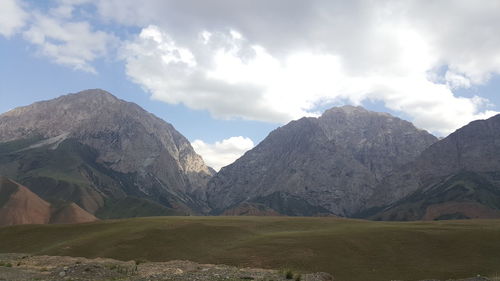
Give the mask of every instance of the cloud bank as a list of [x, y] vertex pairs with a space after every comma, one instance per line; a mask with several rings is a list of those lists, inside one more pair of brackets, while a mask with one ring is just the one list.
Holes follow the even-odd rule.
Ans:
[[247, 151], [253, 148], [254, 144], [251, 139], [240, 136], [236, 137], [233, 137], [216, 142], [213, 144], [208, 144], [200, 140], [194, 140], [191, 144], [196, 152], [202, 156], [204, 160], [207, 165], [213, 168], [217, 171], [221, 168], [233, 162], [241, 156]]
[[69, 11], [59, 10], [55, 11], [53, 16], [47, 16], [39, 13], [35, 13], [29, 29], [23, 32], [24, 38], [37, 47], [37, 52], [41, 55], [47, 57], [56, 63], [70, 67], [74, 69], [95, 73], [97, 72], [91, 65], [92, 61], [99, 57], [105, 56], [111, 46], [115, 43], [116, 39], [114, 36], [101, 31], [93, 31], [89, 23], [85, 21], [71, 21], [63, 18], [57, 13], [66, 13]]
[[6, 37], [10, 37], [18, 31], [24, 26], [27, 19], [28, 14], [26, 13], [21, 5], [21, 3], [15, 0], [3, 0], [0, 3], [0, 34]]
[[76, 20], [73, 12], [83, 4], [91, 4], [90, 0], [63, 0], [55, 1], [55, 7], [44, 11], [38, 10], [19, 0], [1, 0], [0, 5], [0, 34], [8, 38], [20, 32], [24, 39], [33, 45], [37, 55], [47, 58], [53, 62], [78, 70], [82, 70], [87, 72], [96, 73], [96, 69], [92, 66], [92, 62], [99, 58], [106, 57], [109, 52], [118, 47], [119, 39], [115, 36], [104, 31], [96, 30], [88, 20]]
[[[318, 106], [327, 103], [349, 103], [358, 105], [367, 100], [380, 101], [391, 110], [405, 114], [418, 126], [441, 135], [445, 135], [473, 120], [488, 117], [498, 113], [487, 108], [489, 101], [477, 96], [462, 97], [454, 94], [454, 90], [486, 83], [491, 76], [500, 73], [500, 38], [495, 34], [500, 26], [500, 3], [496, 1], [485, 1], [480, 4], [467, 1], [272, 1], [239, 2], [218, 0], [208, 4], [197, 1], [149, 1], [139, 9], [133, 9], [133, 1], [107, 1], [98, 5], [102, 16], [127, 25], [146, 25], [137, 37], [124, 43], [122, 51], [129, 77], [152, 94], [153, 98], [174, 104], [182, 103], [191, 108], [207, 110], [216, 118], [239, 118], [284, 123], [292, 119], [318, 114]], [[157, 11], [167, 11], [166, 17]]]
[[[262, 0], [244, 1], [222, 0], [205, 1], [191, 0], [106, 0], [56, 0], [45, 10], [36, 9], [20, 0], [5, 0], [0, 3], [0, 35], [9, 38], [19, 33], [36, 48], [37, 53], [56, 63], [80, 70], [96, 72], [92, 62], [109, 56], [123, 60], [127, 76], [158, 100], [172, 104], [183, 104], [192, 109], [209, 111], [215, 118], [257, 120], [278, 123], [284, 123], [303, 116], [317, 116], [326, 105], [347, 103], [357, 105], [367, 101], [376, 101], [413, 122], [419, 127], [443, 136], [473, 120], [487, 118], [497, 113], [484, 96], [459, 96], [458, 90], [488, 83], [492, 76], [500, 74], [500, 2], [496, 0], [469, 1], [465, 0], [355, 0], [351, 1], [335, 0]], [[117, 36], [110, 27], [131, 28], [132, 34]]]

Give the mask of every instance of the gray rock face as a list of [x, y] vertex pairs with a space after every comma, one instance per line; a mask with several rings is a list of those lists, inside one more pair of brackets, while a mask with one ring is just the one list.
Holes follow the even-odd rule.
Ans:
[[[410, 206], [413, 213], [425, 214], [428, 210], [425, 208], [439, 208], [438, 204], [450, 204], [477, 203], [493, 209], [500, 208], [500, 165], [500, 114], [486, 120], [480, 120], [474, 121], [456, 131], [423, 151], [421, 155], [412, 162], [396, 170], [382, 182], [370, 200], [372, 207], [388, 205], [392, 212], [385, 212], [401, 219], [409, 219], [410, 215], [401, 215], [396, 212], [409, 212]], [[432, 197], [424, 196], [433, 193]], [[420, 216], [413, 219], [420, 219]], [[435, 194], [440, 194], [440, 198]]]
[[[76, 94], [66, 95], [53, 100], [40, 102], [15, 109], [0, 115], [0, 143], [15, 142], [24, 139], [34, 139], [39, 140], [20, 150], [29, 151], [35, 149], [57, 150], [61, 144], [72, 140], [96, 152], [95, 161], [100, 166], [122, 175], [128, 175], [134, 190], [121, 190], [122, 193], [154, 199], [161, 193], [173, 197], [178, 197], [175, 201], [187, 202], [191, 200], [190, 195], [204, 188], [212, 173], [204, 163], [201, 157], [194, 152], [188, 140], [175, 130], [173, 126], [147, 112], [135, 104], [123, 101], [104, 91], [96, 89], [83, 91]], [[90, 186], [105, 197], [109, 195], [89, 173], [87, 177]], [[82, 169], [81, 174], [86, 174]]]
[[456, 131], [427, 149], [422, 154], [415, 163], [416, 170], [421, 175], [423, 183], [464, 170], [485, 173], [500, 171], [500, 114], [485, 120], [480, 120], [474, 121]]
[[[345, 106], [328, 110], [319, 118], [301, 118], [273, 131], [266, 139], [235, 162], [224, 168], [210, 180], [207, 190], [208, 202], [216, 214], [245, 202], [253, 202], [260, 198], [282, 198], [284, 194], [303, 199], [307, 206], [317, 206], [335, 215], [348, 216], [364, 209], [375, 188], [385, 176], [397, 167], [413, 160], [426, 148], [438, 140], [426, 131], [417, 129], [410, 123], [383, 113], [370, 112], [360, 107]], [[308, 211], [284, 209], [276, 211], [291, 215], [302, 215]], [[272, 202], [268, 205], [280, 206], [279, 202]]]

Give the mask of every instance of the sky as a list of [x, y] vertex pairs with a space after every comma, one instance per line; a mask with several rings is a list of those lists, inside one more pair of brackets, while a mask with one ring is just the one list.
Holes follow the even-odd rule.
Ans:
[[134, 102], [168, 122], [189, 139], [193, 147], [204, 159], [207, 164], [217, 169], [230, 163], [264, 139], [270, 131], [291, 121], [306, 116], [318, 116], [326, 109], [347, 104], [363, 106], [371, 110], [387, 112], [414, 123], [418, 127], [442, 137], [474, 120], [491, 117], [500, 111], [500, 1], [494, 0], [377, 0], [210, 0], [54, 0], [50, 1], [0, 0], [0, 113], [21, 106], [92, 88], [101, 88], [124, 100]]

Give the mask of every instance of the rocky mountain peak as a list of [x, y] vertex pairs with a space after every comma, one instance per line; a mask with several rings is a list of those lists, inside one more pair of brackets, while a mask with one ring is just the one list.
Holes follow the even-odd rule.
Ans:
[[[411, 123], [390, 115], [369, 111], [361, 107], [345, 106], [330, 109], [318, 118], [302, 118], [277, 129], [253, 149], [248, 152], [234, 163], [221, 170], [208, 184], [209, 202], [215, 209], [222, 210], [228, 206], [235, 208], [243, 203], [263, 204], [279, 212], [298, 215], [309, 214], [311, 210], [322, 213], [328, 212], [343, 216], [351, 214], [363, 208], [366, 200], [380, 181], [389, 173], [397, 167], [413, 160], [425, 149], [438, 140], [434, 136], [415, 127]], [[297, 207], [301, 201], [301, 209], [293, 210], [287, 207], [285, 202], [294, 202]]]
[[61, 96], [59, 99], [68, 101], [69, 102], [76, 102], [78, 99], [82, 102], [87, 102], [91, 100], [96, 100], [100, 102], [111, 103], [124, 102], [112, 94], [104, 90], [96, 88], [97, 89], [89, 89], [81, 91], [77, 93], [74, 93]]
[[[38, 102], [28, 106], [17, 108], [6, 113], [0, 115], [0, 142], [4, 142], [29, 137], [40, 137], [44, 139], [56, 138], [58, 140], [75, 137], [96, 148], [111, 147], [118, 153], [136, 152], [152, 153], [151, 158], [159, 151], [148, 151], [153, 145], [153, 141], [159, 141], [171, 154], [175, 155], [180, 164], [186, 171], [195, 172], [200, 169], [207, 174], [211, 174], [199, 156], [195, 154], [188, 140], [175, 130], [173, 126], [147, 112], [135, 104], [118, 99], [108, 92], [98, 89], [92, 89], [62, 96], [53, 100]], [[133, 136], [144, 141], [143, 143], [133, 142], [142, 146], [133, 148], [129, 144]], [[118, 133], [120, 137], [121, 143], [113, 143], [111, 138], [116, 137]], [[103, 159], [103, 161], [116, 161], [120, 159]], [[102, 144], [97, 142], [98, 140], [111, 142]], [[144, 135], [138, 136], [139, 130], [143, 130]], [[122, 167], [124, 171], [128, 171], [126, 167]], [[104, 133], [107, 137], [102, 139]], [[137, 167], [127, 167], [132, 169]]]
[[494, 172], [500, 169], [500, 158], [497, 153], [500, 148], [500, 114], [485, 120], [476, 120], [457, 130], [428, 149], [424, 151], [419, 158], [417, 163], [420, 173], [424, 173], [430, 178], [435, 177], [446, 176], [459, 171]]
[[375, 112], [367, 110], [359, 106], [344, 106], [327, 110], [323, 115], [318, 118], [319, 125], [328, 139], [353, 154], [356, 159], [373, 171], [379, 180], [388, 172], [396, 167], [408, 162], [418, 156], [418, 154], [431, 144], [437, 141], [437, 138], [426, 131], [418, 129], [411, 123], [386, 113]]
[[[126, 187], [125, 193], [140, 197], [157, 198], [162, 194], [167, 197], [183, 197], [183, 204], [188, 204], [191, 199], [187, 194], [204, 188], [212, 173], [203, 160], [192, 148], [189, 141], [170, 124], [143, 109], [136, 104], [118, 99], [108, 92], [98, 89], [92, 89], [62, 96], [52, 100], [39, 102], [12, 110], [0, 115], [0, 143], [21, 142], [29, 144], [15, 152], [29, 153], [34, 149], [46, 149], [51, 154], [65, 143], [82, 146], [97, 158], [94, 163], [131, 179], [130, 186]], [[103, 183], [91, 182], [96, 180], [80, 170], [77, 174], [84, 174], [91, 183], [98, 193], [102, 193]], [[103, 201], [98, 199], [90, 208], [93, 213]], [[164, 204], [170, 204], [166, 198]], [[93, 196], [98, 198], [103, 194]]]
[[323, 116], [336, 115], [341, 114], [360, 117], [361, 116], [377, 116], [394, 117], [388, 113], [384, 112], [377, 112], [368, 110], [362, 106], [344, 105], [343, 106], [335, 107], [326, 110], [322, 115]]
[[487, 218], [500, 217], [500, 173], [500, 157], [498, 153], [500, 149], [500, 114], [485, 120], [476, 120], [463, 127], [427, 148], [413, 161], [407, 165], [403, 166], [383, 181], [370, 201], [376, 211], [381, 211], [373, 218], [396, 220], [441, 219]]
[[[42, 111], [43, 110], [56, 105], [60, 106], [62, 111], [70, 109], [81, 111], [86, 111], [89, 115], [92, 114], [98, 113], [99, 109], [121, 104], [124, 104], [128, 102], [120, 100], [110, 93], [100, 89], [89, 89], [77, 93], [67, 94], [51, 100], [35, 102], [31, 105], [15, 108], [1, 115], [4, 116], [19, 116], [31, 111], [36, 110]], [[93, 108], [95, 110], [86, 110], [89, 108]], [[59, 111], [53, 112], [57, 114]]]

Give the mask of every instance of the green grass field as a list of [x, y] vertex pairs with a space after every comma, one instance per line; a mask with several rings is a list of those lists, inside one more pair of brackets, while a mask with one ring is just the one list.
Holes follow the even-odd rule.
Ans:
[[79, 256], [88, 257], [108, 257], [125, 260], [165, 261], [175, 259], [184, 259], [205, 263], [220, 263], [232, 265], [281, 269], [286, 268], [304, 272], [323, 271], [331, 273], [340, 281], [416, 280], [431, 278], [445, 279], [469, 277], [478, 275], [495, 276], [500, 272], [500, 220], [481, 220], [426, 222], [377, 222], [328, 218], [254, 217], [154, 217], [100, 222], [76, 225], [31, 225], [0, 228], [0, 252], [18, 252], [38, 254]]

